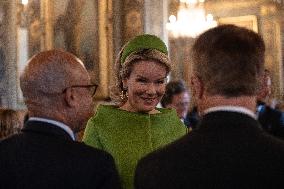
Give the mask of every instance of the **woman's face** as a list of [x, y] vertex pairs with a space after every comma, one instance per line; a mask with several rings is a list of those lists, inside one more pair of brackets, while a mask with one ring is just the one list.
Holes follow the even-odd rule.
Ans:
[[160, 101], [165, 92], [166, 79], [167, 73], [166, 66], [158, 62], [154, 61], [139, 61], [133, 64], [132, 71], [128, 79], [123, 80], [123, 86], [128, 89], [128, 100], [123, 106], [127, 111], [136, 112], [150, 112], [155, 109], [156, 106]]

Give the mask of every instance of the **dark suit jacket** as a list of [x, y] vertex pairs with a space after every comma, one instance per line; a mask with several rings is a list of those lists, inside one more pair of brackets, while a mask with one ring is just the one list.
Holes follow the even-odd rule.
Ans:
[[13, 136], [5, 140], [0, 143], [0, 188], [50, 188], [84, 188], [109, 189], [120, 188], [118, 177], [112, 156], [103, 151], [92, 148], [82, 143], [73, 141], [69, 135], [62, 129], [51, 124], [37, 121], [28, 121], [25, 126], [21, 134]]
[[258, 106], [261, 110], [259, 113], [258, 119], [264, 130], [270, 134], [271, 134], [279, 138], [284, 140], [284, 116], [282, 112], [277, 110], [273, 109], [265, 104], [263, 103], [259, 103]]
[[138, 164], [135, 177], [135, 189], [157, 189], [161, 188], [165, 189], [212, 188], [273, 188], [275, 184], [280, 183], [280, 188], [284, 188], [284, 143], [280, 140], [269, 135], [262, 131], [257, 121], [245, 114], [220, 111], [210, 113], [205, 115], [197, 129], [175, 142], [158, 151], [152, 153], [141, 160]]

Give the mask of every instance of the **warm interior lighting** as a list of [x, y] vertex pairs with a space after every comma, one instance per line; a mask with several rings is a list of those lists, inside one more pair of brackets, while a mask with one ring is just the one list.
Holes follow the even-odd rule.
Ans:
[[27, 5], [28, 4], [28, 0], [21, 0], [21, 1], [23, 5]]
[[172, 14], [169, 18], [169, 22], [167, 24], [167, 28], [170, 32], [173, 37], [190, 37], [194, 38], [204, 31], [210, 28], [217, 26], [217, 22], [214, 19], [212, 14], [207, 14], [207, 16], [205, 16], [204, 4], [205, 0], [180, 0], [180, 3], [179, 8], [177, 14], [177, 18], [173, 15]]

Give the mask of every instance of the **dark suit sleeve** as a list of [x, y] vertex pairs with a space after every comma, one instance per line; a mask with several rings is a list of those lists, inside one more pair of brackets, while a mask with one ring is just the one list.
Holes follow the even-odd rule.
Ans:
[[284, 113], [279, 111], [276, 113], [275, 114], [275, 120], [276, 124], [274, 125], [277, 125], [275, 129], [273, 134], [279, 138], [283, 140], [284, 138]]
[[279, 110], [279, 116], [278, 117], [279, 123], [279, 127], [282, 129], [284, 129], [284, 112], [280, 112]]
[[143, 165], [141, 165], [141, 162], [139, 162], [136, 168], [134, 182], [134, 188], [136, 189], [140, 189], [145, 188], [145, 185], [143, 185], [145, 178], [143, 176], [144, 174]]
[[107, 154], [104, 162], [101, 162], [102, 170], [98, 173], [98, 170], [95, 170], [94, 174], [94, 178], [98, 176], [100, 174], [102, 175], [99, 181], [92, 180], [93, 184], [90, 185], [94, 186], [98, 186], [92, 188], [101, 189], [121, 189], [121, 185], [117, 169], [116, 168], [113, 158], [111, 155]]
[[151, 163], [144, 159], [140, 160], [136, 168], [135, 176], [134, 181], [134, 188], [137, 189], [156, 189], [155, 182], [156, 184], [154, 177], [155, 179], [155, 166], [151, 166]]

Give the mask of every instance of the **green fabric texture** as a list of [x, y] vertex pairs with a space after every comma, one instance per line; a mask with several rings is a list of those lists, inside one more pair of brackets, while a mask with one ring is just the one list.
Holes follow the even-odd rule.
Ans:
[[100, 105], [95, 115], [89, 120], [84, 134], [83, 141], [88, 145], [107, 151], [114, 157], [121, 179], [123, 189], [133, 189], [134, 176], [136, 165], [141, 158], [147, 154], [183, 136], [186, 132], [186, 128], [177, 116], [176, 111], [169, 109], [157, 109], [162, 113], [154, 114], [147, 114], [130, 112], [119, 109], [116, 107], [108, 105]]
[[137, 52], [144, 49], [155, 49], [167, 55], [168, 55], [168, 51], [166, 46], [164, 42], [161, 39], [154, 35], [146, 34], [141, 35], [137, 36], [128, 42], [124, 49], [122, 53], [121, 60], [121, 64], [123, 64], [128, 56], [132, 53], [135, 52]]

